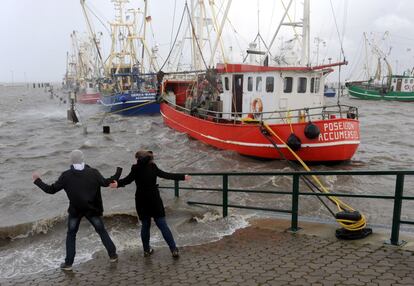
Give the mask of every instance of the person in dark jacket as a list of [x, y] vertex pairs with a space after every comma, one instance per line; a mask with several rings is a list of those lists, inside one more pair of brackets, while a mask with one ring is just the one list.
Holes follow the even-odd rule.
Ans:
[[60, 265], [62, 270], [72, 270], [72, 266], [76, 251], [76, 237], [82, 217], [86, 217], [93, 226], [100, 237], [108, 253], [111, 262], [117, 261], [118, 257], [115, 246], [106, 230], [102, 219], [103, 207], [100, 187], [106, 187], [118, 177], [119, 178], [120, 173], [108, 179], [103, 178], [99, 171], [85, 164], [83, 153], [79, 150], [73, 150], [70, 155], [72, 165], [69, 170], [64, 171], [60, 176], [56, 182], [51, 185], [44, 183], [37, 172], [34, 172], [32, 176], [35, 184], [46, 193], [50, 194], [54, 194], [64, 189], [69, 200], [68, 217], [68, 229], [66, 239], [66, 255], [65, 262]]
[[136, 187], [135, 200], [136, 210], [142, 225], [141, 230], [141, 238], [145, 257], [149, 256], [154, 252], [150, 245], [150, 236], [151, 218], [153, 218], [157, 226], [160, 230], [171, 251], [173, 258], [179, 258], [179, 252], [171, 232], [166, 222], [164, 206], [159, 191], [157, 181], [157, 177], [173, 180], [189, 180], [191, 176], [187, 175], [168, 173], [163, 171], [157, 167], [153, 160], [153, 153], [150, 151], [139, 151], [134, 155], [138, 162], [132, 166], [130, 172], [126, 177], [111, 184], [111, 188], [122, 187], [135, 181]]

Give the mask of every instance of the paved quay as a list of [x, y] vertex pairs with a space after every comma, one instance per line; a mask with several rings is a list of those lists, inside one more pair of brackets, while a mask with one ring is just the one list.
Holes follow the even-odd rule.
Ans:
[[167, 248], [156, 248], [153, 256], [144, 258], [141, 250], [129, 250], [119, 253], [119, 262], [111, 264], [104, 252], [99, 252], [94, 259], [80, 265], [75, 265], [73, 272], [66, 273], [58, 269], [1, 281], [0, 285], [157, 285], [185, 286], [190, 285], [218, 285], [222, 286], [241, 285], [374, 285], [414, 285], [414, 237], [406, 238], [408, 243], [401, 247], [386, 245], [382, 242], [387, 239], [387, 235], [375, 233], [366, 239], [355, 241], [337, 240], [334, 235], [335, 226], [312, 223], [300, 223], [301, 230], [295, 234], [285, 231], [289, 226], [289, 221], [270, 219], [253, 220], [250, 226], [218, 241], [202, 245], [181, 247], [181, 258], [175, 260], [171, 256]]

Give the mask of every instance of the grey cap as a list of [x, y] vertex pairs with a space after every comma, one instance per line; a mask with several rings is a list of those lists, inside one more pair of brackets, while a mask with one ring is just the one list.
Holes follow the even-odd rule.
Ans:
[[78, 150], [73, 150], [70, 154], [71, 165], [72, 164], [80, 164], [84, 162], [84, 156], [82, 151]]

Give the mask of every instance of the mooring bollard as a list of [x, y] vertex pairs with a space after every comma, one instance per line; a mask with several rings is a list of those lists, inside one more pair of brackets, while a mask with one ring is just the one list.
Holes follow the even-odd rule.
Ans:
[[103, 126], [103, 133], [105, 134], [109, 134], [110, 132], [110, 126]]

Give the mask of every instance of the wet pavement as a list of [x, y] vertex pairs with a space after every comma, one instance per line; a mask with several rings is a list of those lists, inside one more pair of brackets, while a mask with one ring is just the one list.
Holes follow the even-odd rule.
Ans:
[[112, 264], [103, 251], [96, 254], [92, 260], [73, 267], [73, 271], [67, 272], [56, 269], [27, 276], [17, 277], [10, 280], [0, 280], [0, 285], [150, 285], [220, 285], [224, 286], [239, 285], [414, 285], [414, 237], [404, 238], [409, 242], [400, 247], [384, 244], [387, 234], [374, 233], [367, 239], [352, 241], [337, 240], [334, 235], [335, 226], [312, 223], [300, 223], [301, 230], [294, 234], [285, 230], [289, 227], [289, 221], [270, 219], [253, 220], [250, 226], [218, 241], [206, 244], [180, 248], [180, 259], [174, 259], [167, 248], [156, 248], [152, 257], [143, 257], [142, 249], [132, 249], [120, 252], [118, 262]]

